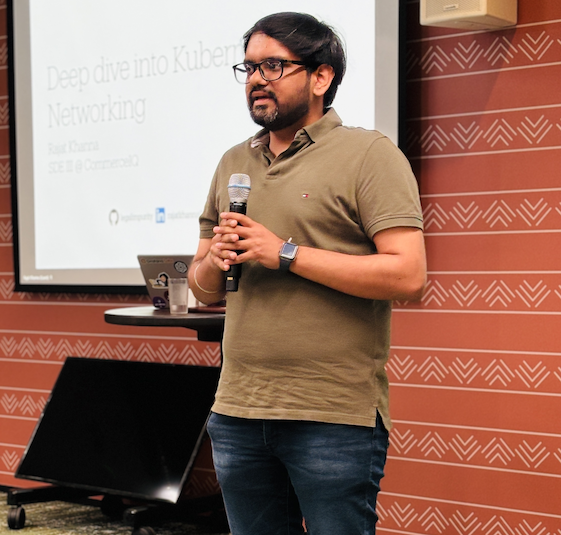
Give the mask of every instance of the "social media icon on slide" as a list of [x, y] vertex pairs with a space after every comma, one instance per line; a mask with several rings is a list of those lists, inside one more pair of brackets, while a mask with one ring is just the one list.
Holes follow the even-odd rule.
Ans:
[[165, 212], [165, 208], [156, 208], [156, 223], [165, 223], [166, 219]]

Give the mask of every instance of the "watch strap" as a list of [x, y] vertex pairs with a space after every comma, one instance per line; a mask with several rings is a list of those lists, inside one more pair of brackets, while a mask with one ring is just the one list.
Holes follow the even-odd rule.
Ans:
[[294, 259], [289, 259], [291, 260], [281, 257], [280, 258], [279, 271], [283, 271], [284, 272], [289, 271], [290, 266], [293, 260]]

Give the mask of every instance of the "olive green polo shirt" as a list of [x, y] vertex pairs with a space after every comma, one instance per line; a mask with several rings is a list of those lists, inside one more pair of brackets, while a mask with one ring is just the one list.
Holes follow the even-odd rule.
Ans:
[[[391, 302], [357, 298], [328, 288], [291, 273], [267, 269], [255, 262], [246, 262], [244, 266], [238, 292], [228, 293], [223, 348], [224, 362], [213, 411], [231, 416], [250, 418], [307, 420], [368, 426], [374, 426], [378, 410], [389, 430], [388, 381], [384, 367], [389, 350]], [[388, 138], [378, 132], [344, 126], [331, 108], [319, 121], [300, 130], [289, 148], [275, 159], [268, 147], [268, 134], [264, 131], [227, 152], [218, 165], [200, 223], [200, 238], [211, 238], [220, 213], [229, 209], [228, 182], [232, 173], [245, 173], [251, 177], [251, 191], [247, 205], [247, 215], [285, 240], [291, 237], [294, 243], [354, 255], [377, 254], [372, 238], [379, 231], [395, 227], [412, 227], [422, 229], [422, 217], [417, 184], [407, 160]]]

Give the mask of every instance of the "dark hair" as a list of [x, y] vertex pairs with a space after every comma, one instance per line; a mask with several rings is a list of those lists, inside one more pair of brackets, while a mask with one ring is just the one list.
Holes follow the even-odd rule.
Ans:
[[335, 75], [331, 85], [324, 96], [324, 106], [329, 107], [333, 101], [346, 69], [346, 58], [342, 41], [331, 27], [308, 14], [291, 12], [284, 12], [266, 16], [258, 21], [243, 37], [244, 51], [247, 50], [248, 43], [253, 33], [262, 33], [278, 41], [305, 62], [309, 70], [314, 70], [322, 64], [330, 65], [334, 71]]

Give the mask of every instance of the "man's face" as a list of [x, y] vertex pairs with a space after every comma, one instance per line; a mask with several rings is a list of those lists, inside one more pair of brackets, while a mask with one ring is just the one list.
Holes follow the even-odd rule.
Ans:
[[[263, 79], [258, 69], [252, 75], [246, 87], [246, 93], [249, 111], [252, 118], [257, 124], [266, 128], [271, 131], [278, 131], [296, 124], [300, 127], [305, 125], [305, 119], [309, 113], [310, 101], [312, 93], [310, 86], [310, 75], [305, 67], [291, 64], [285, 64], [282, 77], [278, 80], [270, 82]], [[292, 60], [300, 60], [290, 50], [274, 39], [262, 33], [254, 33], [249, 40], [244, 60], [257, 63], [269, 58]]]

